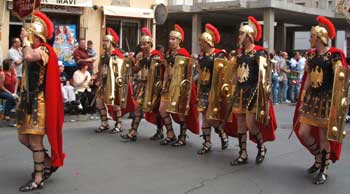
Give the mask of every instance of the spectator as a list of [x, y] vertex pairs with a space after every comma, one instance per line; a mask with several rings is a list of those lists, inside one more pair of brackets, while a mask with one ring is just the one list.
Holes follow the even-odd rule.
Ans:
[[61, 86], [62, 94], [64, 102], [64, 103], [69, 104], [74, 101], [76, 100], [75, 92], [74, 91], [74, 87], [70, 85], [67, 74], [64, 71], [64, 66], [62, 62], [63, 61], [58, 61], [58, 62], [60, 73]]
[[9, 51], [8, 56], [8, 57], [14, 61], [15, 68], [17, 75], [17, 79], [18, 85], [21, 85], [22, 75], [23, 59], [23, 55], [21, 46], [21, 42], [19, 38], [13, 38], [11, 43], [12, 45]]
[[92, 92], [91, 91], [90, 85], [92, 84], [91, 81], [91, 76], [89, 72], [88, 71], [88, 65], [86, 64], [82, 66], [79, 66], [79, 69], [74, 73], [73, 77], [73, 81], [76, 93], [77, 93], [77, 100], [81, 102], [82, 108], [82, 114], [90, 113], [94, 113], [93, 112], [94, 107], [91, 107], [90, 104], [94, 96]]
[[280, 86], [279, 93], [281, 103], [289, 103], [291, 102], [287, 99], [288, 83], [288, 75], [290, 71], [287, 64], [288, 55], [287, 52], [282, 52], [281, 55], [279, 66], [279, 72], [280, 70], [279, 77]]
[[[93, 42], [90, 40], [88, 40], [87, 45], [87, 52], [89, 57], [94, 59], [95, 62], [96, 60], [96, 55], [97, 55], [96, 51], [93, 47]], [[93, 61], [92, 66], [92, 70], [89, 70], [89, 72], [92, 76], [93, 75], [94, 65], [93, 66], [94, 62]]]
[[78, 69], [82, 69], [78, 66], [82, 66], [82, 67], [86, 65], [88, 66], [88, 71], [93, 71], [93, 63], [95, 60], [95, 58], [93, 57], [89, 57], [86, 47], [86, 42], [84, 39], [80, 39], [82, 40], [79, 40], [79, 47], [74, 51], [73, 55], [78, 67]]
[[17, 77], [15, 69], [13, 66], [14, 62], [12, 59], [5, 59], [3, 62], [3, 69], [0, 73], [0, 98], [5, 99], [6, 99], [5, 109], [4, 114], [5, 120], [9, 121], [10, 117], [11, 109], [15, 107], [18, 97], [16, 93], [17, 83]]
[[279, 86], [278, 75], [279, 71], [278, 66], [278, 61], [274, 58], [276, 58], [274, 53], [270, 53], [270, 57], [272, 65], [272, 92], [273, 102], [274, 104], [278, 104], [278, 90]]
[[290, 92], [290, 99], [292, 103], [295, 103], [297, 100], [299, 93], [301, 81], [301, 77], [303, 73], [303, 69], [306, 61], [304, 57], [303, 58], [299, 52], [295, 52], [293, 57], [290, 62], [291, 62], [290, 67], [290, 78], [289, 82]]

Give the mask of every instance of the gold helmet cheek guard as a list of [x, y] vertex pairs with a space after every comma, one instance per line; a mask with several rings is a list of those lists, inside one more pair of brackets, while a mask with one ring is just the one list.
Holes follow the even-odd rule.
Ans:
[[327, 46], [328, 46], [328, 44], [329, 38], [327, 29], [321, 26], [313, 26], [311, 29], [311, 34], [315, 34], [318, 38], [320, 38], [323, 44]]
[[172, 30], [174, 31], [172, 31], [169, 33], [169, 37], [173, 37], [176, 38], [177, 41], [176, 41], [179, 46], [180, 44], [183, 40], [182, 41], [182, 36], [180, 32], [176, 31]]
[[203, 32], [199, 38], [199, 40], [201, 40], [207, 43], [212, 47], [214, 47], [214, 40], [211, 34], [207, 32]]

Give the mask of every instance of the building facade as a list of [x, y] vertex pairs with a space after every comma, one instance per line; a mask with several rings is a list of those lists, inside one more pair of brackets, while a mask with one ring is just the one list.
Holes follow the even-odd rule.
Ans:
[[[54, 47], [57, 53], [64, 53], [63, 60], [67, 61], [72, 60], [71, 56], [69, 56], [69, 52], [77, 46], [77, 41], [81, 39], [92, 40], [99, 56], [102, 49], [102, 39], [105, 33], [105, 29], [109, 27], [113, 28], [120, 36], [120, 48], [126, 51], [135, 51], [139, 40], [141, 27], [146, 26], [155, 31], [155, 25], [153, 25], [154, 13], [153, 9], [155, 1], [153, 0], [63, 0], [42, 0], [40, 10], [48, 15], [54, 23], [55, 29], [55, 34], [53, 39], [49, 41]], [[12, 37], [19, 37], [22, 26], [22, 22], [11, 14], [12, 6], [12, 0], [1, 0], [0, 9], [1, 9], [0, 40], [0, 45], [3, 51], [3, 56], [7, 56], [7, 51], [10, 46]], [[64, 65], [70, 65], [68, 62]]]
[[[158, 43], [167, 44], [164, 34], [172, 29], [173, 24], [178, 23], [184, 27], [187, 39], [183, 45], [194, 53], [199, 53], [198, 42], [198, 38], [200, 34], [204, 29], [205, 23], [209, 22], [215, 25], [221, 33], [222, 40], [218, 47], [231, 50], [236, 48], [236, 41], [239, 28], [243, 23], [247, 21], [247, 17], [251, 15], [257, 18], [263, 26], [263, 39], [257, 44], [261, 44], [271, 52], [282, 50], [286, 51], [301, 50], [305, 50], [309, 47], [308, 40], [310, 27], [316, 24], [315, 19], [317, 15], [322, 15], [328, 17], [336, 26], [338, 33], [334, 45], [346, 51], [349, 44], [348, 38], [349, 36], [349, 25], [341, 14], [336, 13], [336, 8], [337, 0], [158, 0], [155, 2], [166, 4], [169, 12], [167, 21], [165, 25], [158, 26], [157, 31]], [[299, 32], [305, 32], [300, 34]]]

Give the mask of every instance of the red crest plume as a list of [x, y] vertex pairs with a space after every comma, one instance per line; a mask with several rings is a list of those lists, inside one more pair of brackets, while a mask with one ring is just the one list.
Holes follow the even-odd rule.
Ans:
[[259, 41], [262, 37], [262, 28], [260, 24], [253, 16], [249, 16], [248, 19], [249, 20], [254, 24], [255, 28], [254, 30], [256, 30], [255, 35], [255, 41]]
[[325, 27], [327, 29], [329, 38], [331, 39], [335, 39], [334, 38], [336, 34], [336, 31], [334, 25], [330, 20], [323, 16], [319, 16], [316, 18], [320, 26]]
[[181, 32], [182, 41], [184, 41], [184, 31], [182, 27], [180, 25], [176, 24], [174, 26], [175, 30], [179, 32], [180, 34]]
[[219, 43], [221, 38], [220, 35], [220, 34], [216, 27], [211, 24], [207, 23], [205, 26], [206, 31], [207, 31], [215, 37], [213, 37], [214, 39], [215, 44], [218, 44]]
[[107, 30], [107, 34], [111, 35], [113, 37], [114, 41], [114, 43], [118, 44], [119, 42], [119, 36], [118, 35], [112, 28], [108, 27]]
[[53, 36], [54, 27], [52, 21], [43, 13], [39, 11], [35, 10], [34, 12], [34, 16], [39, 17], [45, 24], [47, 28], [47, 34], [46, 39], [51, 39]]
[[141, 32], [144, 36], [145, 35], [152, 37], [152, 35], [150, 31], [149, 31], [147, 27], [143, 27], [141, 30]]

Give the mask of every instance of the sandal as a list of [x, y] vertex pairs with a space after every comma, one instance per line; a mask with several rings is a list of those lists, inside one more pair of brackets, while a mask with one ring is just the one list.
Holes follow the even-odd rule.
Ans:
[[177, 140], [176, 136], [172, 136], [174, 137], [166, 137], [162, 142], [161, 140], [160, 145], [168, 145], [173, 143], [177, 141]]
[[321, 167], [319, 173], [316, 177], [313, 183], [317, 185], [324, 184], [328, 179], [327, 171], [329, 164], [329, 152], [328, 152], [325, 150], [323, 150], [322, 153], [322, 158]]
[[137, 130], [131, 129], [127, 134], [123, 134], [119, 135], [121, 136], [121, 138], [132, 141], [133, 142], [135, 142], [137, 139], [137, 131], [136, 133], [136, 134], [132, 134], [131, 132], [132, 130], [136, 131]]
[[201, 145], [203, 145], [201, 149], [196, 153], [199, 155], [203, 155], [210, 152], [211, 150], [211, 143], [209, 142], [205, 142]]
[[121, 122], [119, 120], [117, 123], [116, 121], [114, 128], [108, 133], [113, 134], [119, 133], [123, 131], [121, 126]]
[[181, 124], [180, 135], [178, 136], [178, 140], [171, 145], [174, 147], [181, 147], [186, 145], [186, 140], [187, 136], [186, 134], [187, 128], [185, 124], [183, 123]]
[[246, 151], [246, 135], [248, 134], [244, 133], [238, 133], [238, 137], [240, 150], [239, 153], [239, 157], [235, 159], [235, 160], [230, 163], [232, 167], [233, 166], [236, 166], [246, 164], [248, 163], [248, 156], [246, 153], [246, 157], [243, 157], [243, 151], [247, 152]]
[[107, 124], [105, 125], [101, 124], [96, 130], [95, 128], [95, 133], [101, 133], [107, 130], [109, 130], [109, 125]]

